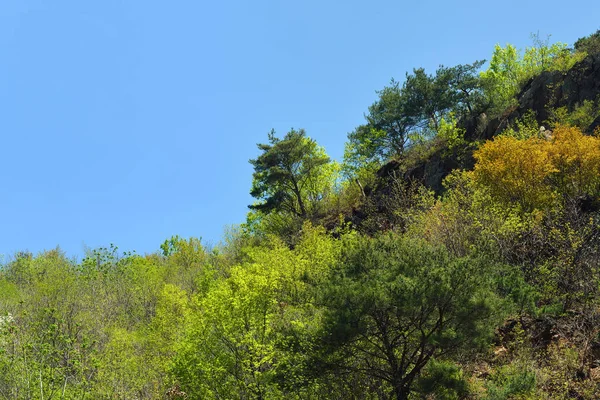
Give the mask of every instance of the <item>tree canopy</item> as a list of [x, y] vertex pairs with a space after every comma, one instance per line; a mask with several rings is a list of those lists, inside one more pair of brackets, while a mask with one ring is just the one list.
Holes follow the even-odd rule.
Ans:
[[434, 136], [437, 132], [444, 119], [448, 120], [450, 113], [460, 115], [473, 112], [480, 104], [482, 96], [480, 82], [477, 73], [484, 61], [477, 61], [472, 64], [460, 65], [450, 68], [441, 66], [434, 75], [427, 74], [423, 68], [414, 69], [412, 74], [407, 74], [404, 84], [400, 86], [399, 82], [392, 80], [390, 85], [378, 92], [379, 98], [370, 108], [366, 117], [367, 123], [358, 127], [347, 136], [349, 140], [346, 151], [346, 160], [350, 163], [362, 163], [372, 161], [385, 161], [403, 154], [412, 141]]
[[325, 189], [320, 181], [325, 173], [324, 169], [331, 161], [320, 146], [313, 140], [307, 137], [304, 130], [297, 131], [292, 129], [282, 139], [276, 138], [274, 130], [268, 134], [269, 144], [257, 144], [262, 153], [257, 158], [249, 161], [254, 166], [253, 182], [251, 195], [260, 201], [248, 207], [257, 210], [268, 214], [274, 211], [281, 211], [305, 218], [315, 212], [319, 201], [323, 198]]

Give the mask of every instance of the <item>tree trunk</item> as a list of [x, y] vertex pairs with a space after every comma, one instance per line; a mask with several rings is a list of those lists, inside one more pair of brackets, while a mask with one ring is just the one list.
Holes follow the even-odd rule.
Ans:
[[407, 400], [410, 392], [410, 388], [401, 384], [399, 384], [395, 386], [394, 391], [394, 396], [396, 400]]
[[307, 214], [305, 206], [297, 183], [294, 178], [293, 182], [294, 190], [294, 192], [297, 198], [300, 209], [300, 217], [305, 218]]

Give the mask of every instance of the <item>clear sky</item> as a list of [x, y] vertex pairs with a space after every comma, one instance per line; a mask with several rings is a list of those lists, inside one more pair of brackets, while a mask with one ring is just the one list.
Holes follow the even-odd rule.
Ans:
[[400, 81], [411, 68], [422, 66], [431, 72], [440, 64], [450, 66], [490, 57], [494, 44], [511, 42], [521, 48], [530, 44], [530, 33], [552, 34], [551, 40], [571, 43], [600, 29], [600, 4], [599, 0], [561, 1], [511, 1], [491, 2], [479, 0], [363, 1], [303, 1], [100, 0], [2, 0], [0, 6], [0, 125], [1, 133], [0, 254], [9, 255], [19, 250], [39, 251], [59, 246], [71, 256], [82, 256], [85, 246], [93, 248], [114, 243], [124, 250], [153, 253], [171, 235], [202, 237], [205, 242], [218, 243], [225, 225], [243, 222], [248, 208], [252, 171], [248, 160], [257, 156], [256, 142], [265, 142], [272, 127], [282, 136], [289, 128], [304, 128], [335, 158], [340, 159], [347, 133], [363, 121], [363, 114], [376, 98], [375, 90], [381, 89], [393, 77]]

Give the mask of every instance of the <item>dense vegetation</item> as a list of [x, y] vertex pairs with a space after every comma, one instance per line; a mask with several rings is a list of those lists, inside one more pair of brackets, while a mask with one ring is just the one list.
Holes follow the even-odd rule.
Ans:
[[[198, 239], [169, 238], [155, 254], [124, 253], [114, 246], [90, 251], [82, 261], [73, 261], [58, 249], [37, 254], [18, 252], [0, 268], [0, 399], [327, 399], [521, 399], [600, 398], [600, 129], [600, 92], [589, 91], [581, 102], [547, 103], [543, 115], [523, 108], [525, 90], [550, 75], [555, 86], [591, 59], [600, 60], [600, 31], [577, 41], [574, 49], [534, 37], [533, 46], [520, 53], [514, 46], [496, 47], [485, 70], [483, 61], [438, 69], [433, 75], [420, 68], [379, 91], [377, 101], [367, 110], [365, 123], [349, 133], [344, 160], [337, 164], [302, 130], [292, 130], [280, 138], [272, 131], [251, 163], [254, 169], [251, 193], [256, 199], [244, 224], [229, 229], [221, 245], [208, 248]], [[492, 120], [501, 132], [489, 135]]]

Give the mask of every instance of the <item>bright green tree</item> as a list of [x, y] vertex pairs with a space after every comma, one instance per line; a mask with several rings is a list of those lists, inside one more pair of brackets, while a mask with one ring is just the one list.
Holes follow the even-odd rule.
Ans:
[[532, 35], [533, 46], [528, 47], [522, 52], [513, 45], [508, 44], [504, 47], [496, 45], [487, 70], [480, 72], [488, 108], [493, 115], [501, 114], [510, 106], [516, 104], [516, 96], [528, 80], [544, 71], [558, 70], [563, 72], [568, 70], [578, 61], [582, 59], [581, 54], [574, 54], [568, 49], [566, 44], [560, 42], [549, 44], [548, 37], [544, 40], [540, 39], [539, 35]]
[[303, 378], [310, 356], [310, 345], [320, 326], [321, 314], [314, 304], [315, 296], [314, 288], [328, 279], [339, 254], [335, 241], [326, 234], [323, 228], [316, 228], [306, 223], [302, 231], [302, 238], [292, 251], [280, 240], [274, 237], [264, 246], [248, 249], [248, 262], [232, 268], [228, 277], [213, 284], [205, 295], [196, 295], [185, 313], [185, 324], [181, 337], [172, 337], [176, 342], [172, 374], [183, 390], [192, 398], [279, 398], [285, 393], [308, 393], [313, 385]]

